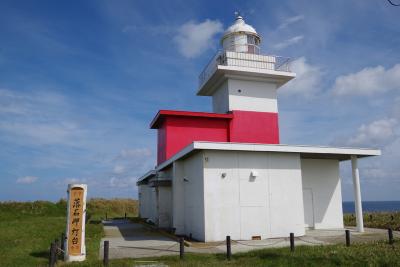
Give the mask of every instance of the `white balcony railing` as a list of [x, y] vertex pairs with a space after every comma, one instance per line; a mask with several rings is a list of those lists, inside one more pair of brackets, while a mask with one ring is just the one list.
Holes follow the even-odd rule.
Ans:
[[210, 61], [204, 69], [199, 76], [199, 86], [201, 87], [211, 76], [216, 70], [218, 65], [229, 66], [234, 66], [250, 68], [259, 69], [261, 70], [264, 69], [277, 71], [290, 72], [290, 64], [291, 60], [288, 58], [277, 56], [263, 55], [240, 52], [228, 51], [218, 51], [215, 55]]

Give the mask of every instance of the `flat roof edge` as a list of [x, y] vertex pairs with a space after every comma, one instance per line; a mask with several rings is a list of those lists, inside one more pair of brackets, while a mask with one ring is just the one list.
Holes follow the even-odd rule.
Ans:
[[370, 156], [379, 156], [382, 154], [380, 149], [366, 148], [333, 147], [323, 146], [296, 145], [274, 144], [262, 144], [240, 143], [214, 142], [196, 141], [185, 147], [173, 156], [156, 167], [155, 171], [159, 171], [169, 166], [175, 161], [180, 159], [195, 150], [220, 150], [241, 151], [264, 152], [298, 153], [303, 154], [318, 154], [325, 155], [323, 154], [346, 155], [353, 155], [365, 157]]
[[205, 82], [200, 85], [197, 90], [196, 95], [201, 96], [211, 96], [214, 92], [216, 90], [215, 86], [221, 82], [221, 78], [223, 80], [227, 77], [224, 75], [246, 75], [248, 79], [268, 79], [278, 83], [280, 87], [287, 82], [295, 78], [296, 77], [296, 73], [289, 71], [285, 71], [265, 69], [241, 66], [235, 66], [217, 65], [215, 70], [208, 78]]
[[381, 155], [381, 150], [372, 148], [339, 147], [320, 146], [300, 145], [273, 144], [264, 144], [238, 143], [216, 142], [203, 142], [198, 141], [194, 142], [194, 149], [230, 150], [249, 151], [281, 152], [298, 153], [314, 153], [327, 154], [325, 153], [334, 154], [356, 155], [361, 156], [377, 156]]
[[140, 183], [140, 182], [145, 180], [152, 176], [156, 175], [156, 170], [151, 170], [149, 171], [137, 179], [136, 184]]
[[175, 117], [192, 117], [200, 118], [221, 119], [226, 119], [228, 120], [233, 118], [233, 115], [230, 113], [223, 113], [201, 112], [190, 111], [172, 110], [159, 110], [156, 115], [153, 119], [150, 124], [150, 128], [153, 129], [157, 128], [158, 125], [160, 120], [164, 117], [168, 116]]

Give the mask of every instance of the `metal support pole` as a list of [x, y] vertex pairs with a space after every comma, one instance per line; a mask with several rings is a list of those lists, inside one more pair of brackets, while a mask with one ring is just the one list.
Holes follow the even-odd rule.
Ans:
[[55, 253], [56, 255], [56, 247], [55, 243], [51, 243], [50, 247], [49, 260], [49, 267], [54, 267], [56, 262], [56, 258]]
[[394, 242], [393, 237], [393, 233], [392, 228], [389, 228], [388, 230], [389, 244], [391, 244], [391, 246]]
[[105, 220], [108, 220], [107, 213], [106, 211], [105, 216]]
[[294, 233], [290, 233], [290, 248], [291, 252], [294, 252], [295, 248], [294, 237]]
[[355, 209], [356, 213], [357, 231], [360, 232], [364, 232], [363, 216], [362, 207], [361, 197], [360, 184], [359, 172], [358, 165], [358, 161], [357, 156], [353, 155], [351, 157], [352, 169], [353, 185], [354, 193]]
[[57, 261], [59, 253], [60, 249], [59, 251], [60, 247], [60, 244], [58, 239], [55, 239], [54, 244], [55, 242], [55, 257]]
[[52, 255], [53, 247], [53, 243], [51, 243], [49, 250], [49, 267], [52, 267]]
[[125, 220], [127, 217], [127, 213], [125, 211]]
[[65, 247], [64, 241], [65, 243], [65, 234], [63, 231], [61, 234], [61, 240], [60, 238], [61, 241], [61, 245], [60, 243], [61, 249], [63, 252]]
[[345, 232], [346, 240], [346, 246], [349, 247], [350, 245], [350, 230], [347, 230], [346, 228]]
[[226, 240], [227, 252], [227, 260], [231, 260], [232, 253], [231, 252], [231, 238], [230, 236], [226, 236]]
[[179, 240], [180, 248], [180, 258], [181, 260], [184, 259], [184, 238], [181, 237]]
[[53, 265], [51, 266], [55, 266], [57, 262], [57, 245], [55, 242], [53, 246], [52, 259], [52, 263]]
[[103, 264], [104, 266], [108, 266], [109, 262], [109, 241], [107, 240], [105, 241], [104, 242], [104, 247], [103, 260]]
[[64, 259], [65, 253], [64, 254], [65, 247], [65, 243], [64, 245], [65, 239], [65, 233], [61, 233], [60, 245], [61, 251], [60, 250], [61, 258]]

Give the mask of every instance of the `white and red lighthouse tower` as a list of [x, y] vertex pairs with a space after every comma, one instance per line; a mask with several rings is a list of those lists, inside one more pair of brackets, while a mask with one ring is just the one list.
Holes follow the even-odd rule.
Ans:
[[158, 130], [158, 165], [138, 179], [140, 217], [148, 219], [161, 228], [174, 229], [176, 234], [190, 236], [199, 241], [223, 241], [228, 234], [233, 240], [246, 240], [285, 237], [291, 232], [296, 236], [304, 236], [307, 228], [324, 229], [343, 229], [341, 185], [339, 162], [352, 160], [353, 186], [355, 191], [357, 227], [358, 231], [364, 231], [363, 224], [359, 172], [357, 162], [358, 158], [381, 155], [380, 150], [361, 148], [345, 148], [279, 144], [277, 90], [296, 75], [290, 71], [288, 58], [260, 54], [261, 39], [253, 27], [245, 23], [241, 16], [237, 16], [234, 24], [227, 29], [221, 39], [221, 50], [211, 60], [200, 75], [197, 95], [212, 97], [213, 112], [208, 113], [202, 112], [160, 110], [151, 123], [151, 128]]
[[269, 144], [279, 144], [277, 89], [296, 76], [289, 68], [289, 59], [280, 57], [260, 55], [260, 48], [261, 38], [253, 27], [247, 24], [241, 16], [237, 16], [234, 23], [226, 30], [221, 39], [222, 50], [217, 53], [199, 76], [199, 88], [197, 96], [212, 96], [213, 113], [160, 110], [151, 124], [151, 128], [158, 129], [158, 165], [194, 141], [208, 141]]
[[232, 113], [234, 117], [230, 126], [230, 142], [238, 142], [269, 143], [274, 144], [279, 143], [277, 89], [288, 81], [295, 77], [294, 73], [290, 72], [287, 58], [284, 62], [281, 57], [259, 55], [261, 39], [253, 27], [245, 23], [241, 16], [237, 16], [234, 24], [226, 30], [221, 40], [223, 51], [218, 54], [200, 76], [200, 88], [197, 94], [204, 96], [212, 96], [213, 104], [213, 111], [219, 113]]

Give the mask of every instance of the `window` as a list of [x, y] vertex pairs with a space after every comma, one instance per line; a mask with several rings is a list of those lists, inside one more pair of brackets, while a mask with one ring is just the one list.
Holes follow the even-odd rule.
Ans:
[[251, 35], [247, 35], [247, 44], [248, 48], [247, 49], [248, 53], [257, 54], [259, 53], [259, 46], [258, 48], [259, 43], [259, 39], [255, 36]]
[[256, 44], [256, 41], [255, 36], [247, 35], [247, 43], [250, 44], [254, 44], [252, 45]]

